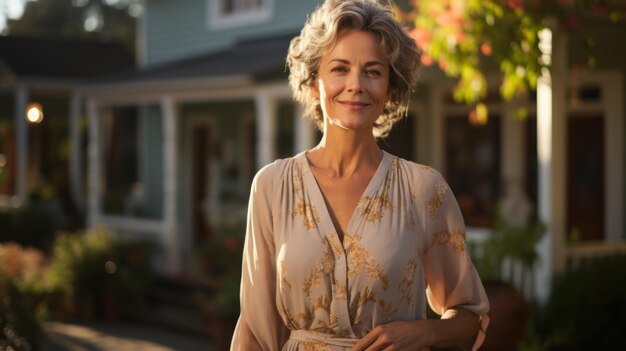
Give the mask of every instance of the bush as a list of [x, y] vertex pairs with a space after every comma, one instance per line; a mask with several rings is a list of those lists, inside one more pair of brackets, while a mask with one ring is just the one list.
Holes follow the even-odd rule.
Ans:
[[0, 350], [7, 350], [11, 348], [15, 350], [38, 350], [41, 337], [41, 327], [40, 322], [44, 318], [46, 309], [44, 304], [45, 288], [42, 282], [47, 266], [43, 252], [30, 248], [24, 248], [15, 243], [0, 244]]
[[243, 235], [245, 231], [244, 225], [220, 230], [211, 238], [198, 245], [194, 254], [196, 270], [202, 280], [208, 282], [211, 287], [211, 293], [197, 292], [194, 297], [194, 301], [205, 315], [219, 318], [225, 322], [234, 325], [239, 314], [239, 291], [243, 246]]
[[540, 311], [536, 323], [535, 338], [550, 343], [549, 350], [626, 350], [626, 340], [623, 336], [623, 329], [626, 324], [626, 281], [624, 277], [624, 268], [626, 264], [626, 255], [597, 259], [586, 266], [567, 273], [555, 280], [551, 295], [545, 307]]
[[143, 305], [145, 294], [153, 283], [154, 275], [150, 262], [151, 255], [156, 249], [154, 243], [148, 241], [126, 240], [116, 238], [110, 231], [100, 228], [89, 232], [59, 235], [55, 240], [52, 251], [52, 263], [47, 279], [54, 292], [53, 297], [56, 315], [62, 317], [91, 319], [96, 318], [116, 319], [122, 317], [126, 311]]

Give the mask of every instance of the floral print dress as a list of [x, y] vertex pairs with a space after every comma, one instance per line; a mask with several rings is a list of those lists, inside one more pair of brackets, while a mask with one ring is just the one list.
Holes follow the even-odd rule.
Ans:
[[244, 251], [241, 287], [241, 313], [233, 337], [231, 350], [301, 351], [306, 350], [348, 350], [363, 336], [377, 325], [398, 320], [416, 320], [426, 318], [426, 301], [440, 315], [453, 306], [465, 308], [481, 317], [481, 329], [470, 348], [476, 349], [481, 345], [488, 322], [488, 302], [481, 282], [465, 248], [465, 227], [459, 207], [449, 187], [440, 174], [431, 168], [401, 159], [383, 151], [383, 158], [361, 197], [349, 223], [342, 242], [337, 234], [317, 183], [310, 169], [305, 152], [288, 159], [278, 160], [259, 171], [253, 182], [248, 212], [248, 223]]

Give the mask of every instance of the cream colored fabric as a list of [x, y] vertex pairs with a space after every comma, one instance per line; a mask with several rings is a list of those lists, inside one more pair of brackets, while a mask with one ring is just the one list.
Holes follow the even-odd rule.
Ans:
[[[431, 168], [403, 160], [384, 152], [382, 161], [364, 192], [348, 226], [342, 243], [336, 233], [320, 190], [311, 172], [304, 152], [290, 159], [278, 160], [259, 171], [253, 183], [250, 198], [241, 287], [241, 313], [233, 338], [231, 350], [333, 350], [350, 350], [349, 346], [323, 341], [330, 336], [339, 339], [359, 339], [377, 325], [397, 320], [414, 320], [426, 318], [426, 301], [440, 315], [450, 307], [463, 307], [481, 316], [481, 330], [471, 349], [476, 349], [482, 342], [487, 325], [488, 302], [481, 282], [469, 258], [465, 245], [465, 229], [461, 213], [451, 190], [440, 174]], [[307, 331], [295, 333], [300, 337], [289, 338], [290, 331]], [[308, 338], [301, 335], [317, 335], [322, 337]]]

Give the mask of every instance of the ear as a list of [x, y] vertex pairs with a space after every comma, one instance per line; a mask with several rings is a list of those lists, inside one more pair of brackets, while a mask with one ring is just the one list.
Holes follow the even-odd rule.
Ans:
[[316, 78], [310, 83], [309, 87], [310, 85], [311, 96], [316, 99], [319, 99], [320, 97], [319, 84]]

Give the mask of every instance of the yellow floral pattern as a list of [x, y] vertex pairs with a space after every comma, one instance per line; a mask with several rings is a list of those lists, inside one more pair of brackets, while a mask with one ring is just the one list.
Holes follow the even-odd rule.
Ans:
[[287, 276], [286, 265], [285, 267], [284, 261], [280, 261], [278, 270], [279, 270], [280, 283], [280, 287], [281, 291], [285, 292], [289, 292], [292, 288], [292, 286]]
[[303, 217], [303, 224], [308, 230], [315, 228], [320, 219], [316, 207], [308, 201], [306, 199], [304, 191], [305, 189], [303, 179], [303, 175], [305, 171], [306, 167], [299, 162], [293, 174], [293, 190], [298, 202], [290, 215], [294, 218], [301, 216]]
[[356, 297], [352, 302], [349, 307], [349, 313], [352, 318], [352, 325], [356, 332], [362, 324], [361, 317], [363, 309], [367, 303], [377, 303], [376, 295], [370, 287], [365, 287], [360, 291]]
[[364, 249], [361, 243], [362, 239], [362, 235], [358, 234], [351, 235], [347, 234], [344, 237], [344, 244], [346, 248], [346, 252], [348, 263], [348, 279], [353, 279], [358, 274], [363, 273], [371, 281], [379, 281], [382, 285], [383, 290], [386, 290], [390, 284], [388, 275], [384, 272], [371, 253]]
[[333, 247], [330, 243], [332, 242], [332, 236], [330, 235], [322, 240], [322, 243], [324, 250], [321, 257], [314, 264], [308, 276], [304, 281], [303, 288], [303, 292], [306, 297], [311, 297], [313, 291], [322, 284], [325, 275], [332, 278], [335, 267], [335, 259], [333, 253]]
[[300, 343], [300, 346], [302, 346], [303, 351], [332, 351], [332, 349], [327, 345], [321, 342], [309, 342], [305, 341]]
[[439, 180], [435, 185], [435, 193], [432, 198], [428, 201], [427, 205], [429, 210], [429, 214], [431, 219], [437, 216], [438, 211], [447, 198], [448, 191], [448, 187], [447, 183], [443, 180]]
[[462, 230], [456, 230], [448, 231], [450, 230], [446, 230], [433, 233], [430, 245], [432, 247], [438, 244], [441, 245], [449, 245], [453, 247], [459, 253], [465, 251], [465, 232]]
[[[384, 153], [381, 164], [360, 199], [342, 241], [339, 237], [328, 213], [323, 196], [308, 166], [305, 154], [277, 162], [260, 173], [250, 206], [260, 206], [248, 223], [250, 240], [246, 240], [244, 273], [242, 283], [242, 314], [233, 339], [234, 349], [242, 350], [264, 348], [280, 351], [285, 345], [279, 335], [288, 335], [289, 330], [304, 330], [310, 333], [341, 338], [359, 338], [378, 325], [396, 320], [409, 320], [426, 317], [426, 299], [436, 311], [444, 311], [447, 307], [461, 304], [477, 315], [485, 315], [488, 311], [487, 298], [467, 254], [463, 222], [450, 189], [438, 172]], [[309, 341], [303, 333], [288, 342], [289, 350], [339, 351], [346, 348], [328, 344], [313, 336]], [[267, 209], [267, 198], [276, 197], [277, 209]], [[268, 327], [282, 322], [288, 330], [275, 331]], [[261, 293], [275, 290], [276, 297]], [[463, 274], [447, 274], [452, 271]]]
[[357, 205], [357, 209], [364, 216], [366, 221], [371, 222], [379, 222], [383, 219], [385, 210], [393, 211], [393, 207], [389, 199], [389, 193], [390, 187], [393, 183], [399, 160], [394, 157], [391, 161], [390, 169], [386, 176], [382, 187], [382, 191], [380, 195], [372, 196], [365, 196], [360, 199]]

